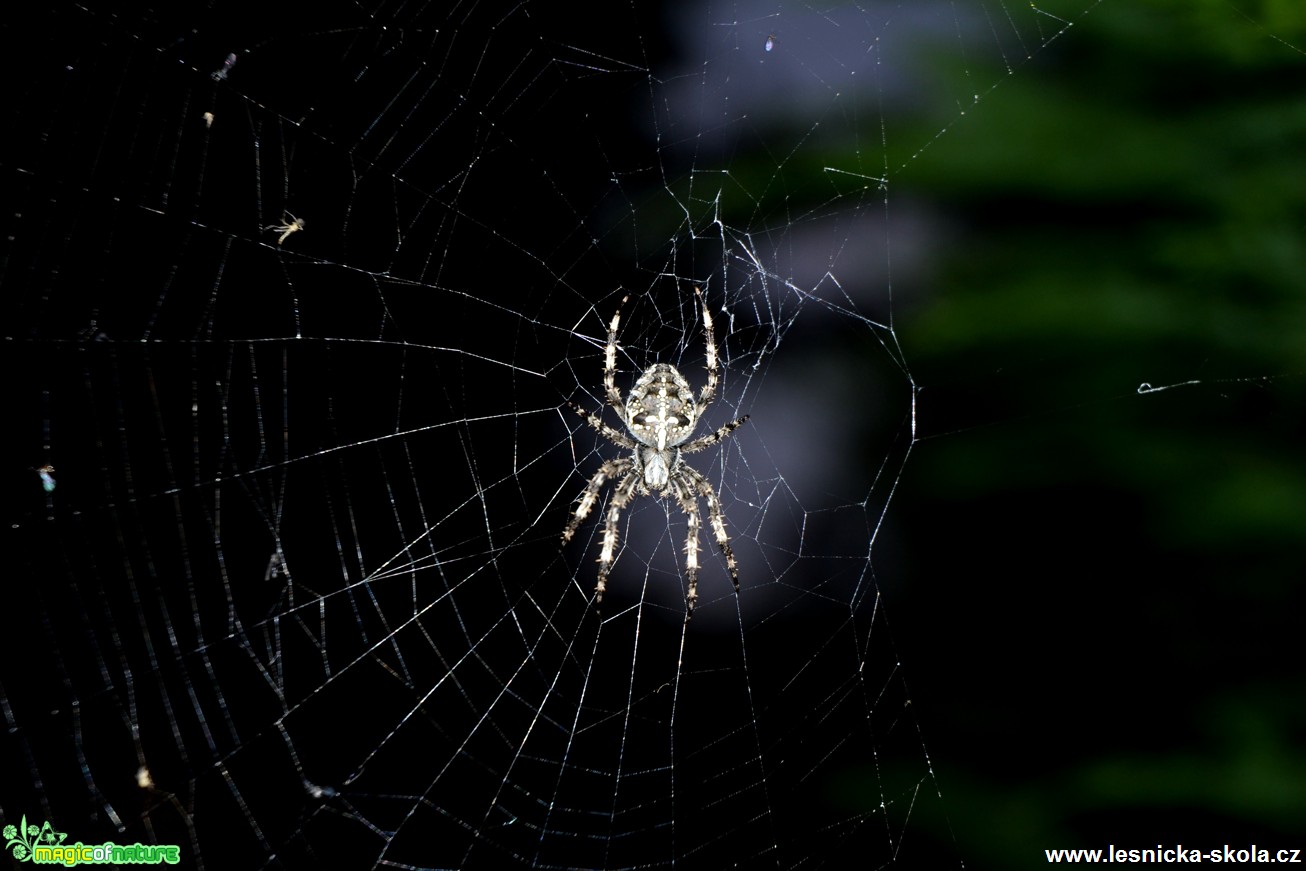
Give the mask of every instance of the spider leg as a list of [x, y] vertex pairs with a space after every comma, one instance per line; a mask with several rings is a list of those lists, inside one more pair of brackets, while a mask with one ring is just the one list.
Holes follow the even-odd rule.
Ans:
[[606, 587], [607, 578], [614, 560], [614, 555], [618, 533], [618, 525], [622, 511], [634, 496], [639, 478], [632, 467], [617, 484], [609, 504], [599, 562], [598, 580], [595, 591], [595, 600], [596, 606], [601, 603]]
[[686, 558], [686, 573], [688, 581], [685, 622], [690, 621], [697, 598], [697, 584], [699, 564], [698, 556], [700, 517], [696, 496], [688, 485], [694, 480], [676, 477], [674, 481], [677, 498], [688, 519], [688, 530], [685, 548]]
[[[729, 538], [725, 528], [724, 516], [720, 500], [710, 482], [701, 473], [686, 465], [681, 469], [693, 483], [698, 493], [705, 497], [708, 503], [709, 520], [717, 543], [725, 555], [728, 570], [731, 576], [736, 593], [739, 592], [740, 587], [737, 563], [729, 542]], [[691, 583], [691, 593], [694, 588]]]
[[698, 403], [698, 413], [700, 417], [704, 410], [714, 399], [719, 379], [719, 371], [717, 355], [717, 350], [714, 339], [714, 329], [711, 315], [700, 288], [696, 287], [695, 291], [699, 299], [702, 309], [706, 347], [706, 359], [707, 381], [702, 389]]
[[608, 401], [622, 420], [626, 419], [626, 409], [622, 398], [615, 385], [617, 337], [621, 308], [630, 297], [624, 296], [610, 323], [605, 355], [604, 384]]
[[623, 447], [633, 450], [639, 449], [640, 445], [624, 434], [612, 428], [606, 424], [597, 416], [590, 413], [573, 403], [569, 403], [570, 407], [588, 423], [610, 441]]
[[679, 449], [681, 454], [693, 453], [716, 444], [726, 438], [736, 429], [750, 419], [748, 414], [743, 416], [721, 427], [712, 433], [702, 436], [683, 445]]
[[563, 533], [562, 540], [564, 544], [570, 540], [579, 526], [589, 514], [597, 500], [598, 492], [607, 479], [622, 476], [630, 471], [632, 464], [630, 459], [614, 459], [603, 463], [589, 481], [580, 495], [575, 509]]

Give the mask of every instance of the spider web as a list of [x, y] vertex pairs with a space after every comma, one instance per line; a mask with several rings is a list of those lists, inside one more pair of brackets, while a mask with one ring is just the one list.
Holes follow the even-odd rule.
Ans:
[[[892, 182], [1002, 79], [975, 69], [1017, 70], [1095, 4], [1037, 8], [940, 4], [572, 7], [314, 4], [169, 10], [56, 4], [7, 56], [10, 82], [23, 82], [5, 168], [11, 210], [3, 283], [11, 335], [7, 408], [18, 409], [14, 554], [3, 681], [5, 822], [45, 817], [76, 840], [179, 844], [194, 867], [311, 867], [332, 858], [354, 867], [857, 867], [958, 865], [945, 796], [890, 628], [876, 564], [915, 437], [916, 384], [894, 326], [896, 293], [919, 282], [924, 254], [908, 243], [916, 216], [892, 198]], [[590, 520], [560, 549], [559, 536], [583, 483], [615, 450], [566, 407], [569, 400], [619, 426], [602, 401], [606, 325], [624, 296], [617, 382], [623, 394], [648, 364], [670, 361], [699, 389], [706, 375], [698, 287], [714, 315], [723, 381], [699, 433], [747, 413], [752, 420], [719, 446], [688, 458], [720, 494], [743, 585], [737, 597], [711, 539], [704, 535], [698, 609], [684, 624], [684, 516], [673, 503], [638, 497], [622, 516], [618, 557], [601, 609], [592, 600], [606, 491]], [[56, 488], [45, 493], [34, 470], [48, 466]]]

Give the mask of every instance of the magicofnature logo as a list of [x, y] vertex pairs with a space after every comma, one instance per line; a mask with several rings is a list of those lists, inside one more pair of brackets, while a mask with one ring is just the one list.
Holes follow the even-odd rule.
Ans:
[[24, 814], [18, 826], [6, 825], [0, 833], [6, 839], [5, 850], [11, 851], [15, 859], [40, 864], [55, 864], [69, 867], [81, 864], [178, 864], [181, 849], [176, 845], [147, 845], [141, 844], [121, 845], [110, 842], [99, 844], [64, 844], [68, 834], [56, 831], [48, 820], [41, 826], [29, 824]]
[[7, 841], [4, 849], [11, 850], [17, 860], [30, 860], [37, 845], [54, 846], [62, 845], [67, 833], [56, 832], [48, 820], [43, 826], [29, 825], [24, 814], [19, 826], [6, 825], [2, 833]]

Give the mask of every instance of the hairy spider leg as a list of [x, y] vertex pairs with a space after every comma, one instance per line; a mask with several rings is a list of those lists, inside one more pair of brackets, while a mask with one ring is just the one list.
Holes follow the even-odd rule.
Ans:
[[697, 413], [700, 418], [707, 406], [714, 400], [719, 378], [719, 369], [717, 355], [717, 350], [714, 339], [714, 327], [711, 315], [700, 288], [696, 287], [695, 291], [700, 301], [703, 316], [706, 345], [706, 359], [707, 381], [702, 389], [698, 403]]
[[701, 523], [696, 495], [690, 490], [685, 480], [677, 477], [674, 483], [677, 498], [687, 517], [687, 534], [685, 548], [686, 572], [688, 585], [685, 622], [689, 622], [698, 596], [697, 587], [699, 564], [698, 552], [699, 548], [699, 530]]
[[597, 500], [598, 493], [604, 483], [610, 478], [619, 478], [627, 474], [632, 470], [633, 462], [625, 457], [604, 462], [589, 481], [579, 497], [575, 510], [563, 533], [562, 540], [564, 544], [570, 540], [579, 526], [589, 514]]
[[617, 341], [617, 337], [621, 311], [622, 307], [630, 297], [625, 295], [614, 314], [610, 324], [605, 354], [604, 383], [608, 402], [614, 409], [620, 418], [625, 422], [627, 415], [625, 404], [615, 384]]
[[595, 593], [596, 605], [600, 604], [606, 589], [607, 578], [614, 560], [618, 534], [618, 525], [621, 513], [634, 496], [639, 477], [633, 467], [616, 485], [608, 510], [604, 531], [602, 547], [599, 559], [599, 570]]
[[736, 594], [740, 591], [739, 575], [736, 560], [729, 542], [729, 538], [725, 528], [724, 513], [718, 496], [709, 481], [700, 472], [686, 465], [682, 467], [688, 476], [694, 483], [698, 493], [705, 497], [708, 503], [709, 520], [716, 542], [724, 554]]
[[750, 415], [746, 414], [737, 419], [726, 424], [713, 432], [680, 446], [679, 450], [682, 454], [700, 451], [725, 439], [736, 429], [749, 420]]
[[569, 403], [570, 407], [601, 434], [609, 440], [620, 446], [633, 450], [638, 450], [641, 446], [634, 440], [603, 422], [599, 417], [588, 412], [574, 403]]

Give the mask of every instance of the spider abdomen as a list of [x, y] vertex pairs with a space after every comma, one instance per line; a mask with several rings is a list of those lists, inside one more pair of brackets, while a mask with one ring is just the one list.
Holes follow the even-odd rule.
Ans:
[[661, 451], [689, 440], [696, 425], [697, 409], [694, 395], [686, 379], [671, 364], [659, 363], [647, 368], [637, 381], [629, 396], [626, 406], [628, 428], [637, 440]]

